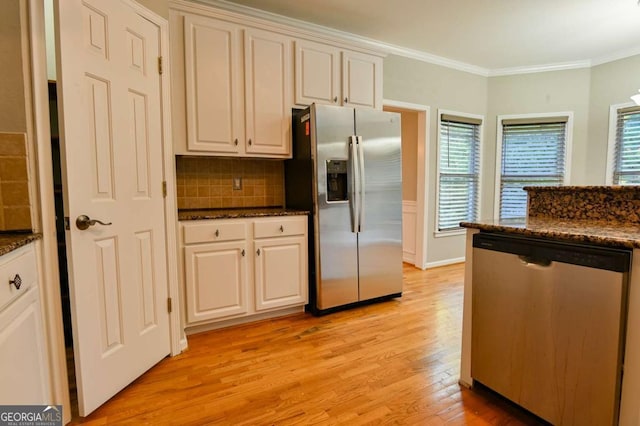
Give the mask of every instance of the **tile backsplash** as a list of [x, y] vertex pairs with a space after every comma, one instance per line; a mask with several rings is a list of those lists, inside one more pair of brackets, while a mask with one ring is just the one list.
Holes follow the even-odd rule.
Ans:
[[[284, 166], [282, 160], [208, 157], [191, 157], [177, 156], [176, 161], [177, 193], [178, 209], [236, 208], [241, 207], [280, 207], [284, 205]], [[233, 189], [234, 179], [241, 178], [241, 189]]]
[[0, 230], [4, 231], [13, 230], [32, 230], [30, 208], [27, 155], [26, 148], [26, 135], [22, 133], [0, 133]]

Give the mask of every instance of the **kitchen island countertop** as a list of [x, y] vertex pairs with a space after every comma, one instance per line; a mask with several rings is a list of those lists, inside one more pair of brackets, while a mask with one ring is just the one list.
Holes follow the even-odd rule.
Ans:
[[241, 218], [257, 217], [280, 216], [309, 215], [309, 211], [290, 209], [278, 207], [272, 208], [228, 208], [206, 209], [184, 209], [178, 211], [178, 220], [182, 221], [195, 220], [218, 219]]
[[42, 238], [41, 234], [29, 232], [0, 232], [0, 256], [7, 254], [17, 249], [30, 243], [31, 242]]
[[588, 243], [612, 247], [640, 248], [640, 225], [599, 220], [589, 220], [559, 219], [547, 217], [529, 217], [525, 218], [508, 219], [499, 221], [493, 220], [484, 220], [476, 222], [462, 222], [461, 227], [478, 229], [482, 231], [512, 233], [532, 237], [540, 237], [556, 239], [579, 243]]

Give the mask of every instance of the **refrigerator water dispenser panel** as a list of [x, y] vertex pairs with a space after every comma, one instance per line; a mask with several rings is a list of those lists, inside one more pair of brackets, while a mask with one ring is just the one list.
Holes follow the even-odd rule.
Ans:
[[347, 160], [327, 160], [326, 165], [327, 186], [326, 190], [327, 192], [327, 201], [331, 202], [348, 201], [348, 197]]

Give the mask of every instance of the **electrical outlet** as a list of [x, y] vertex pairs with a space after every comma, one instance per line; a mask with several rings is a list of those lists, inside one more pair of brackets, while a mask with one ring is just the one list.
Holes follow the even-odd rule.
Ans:
[[242, 188], [242, 177], [234, 177], [233, 180], [233, 190], [241, 190]]

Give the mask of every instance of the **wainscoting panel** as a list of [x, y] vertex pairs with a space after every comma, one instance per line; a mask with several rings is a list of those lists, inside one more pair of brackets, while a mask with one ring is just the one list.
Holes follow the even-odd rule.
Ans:
[[416, 201], [403, 200], [402, 205], [402, 216], [403, 224], [402, 222], [403, 252], [403, 261], [415, 265], [416, 259], [416, 212], [417, 206]]

